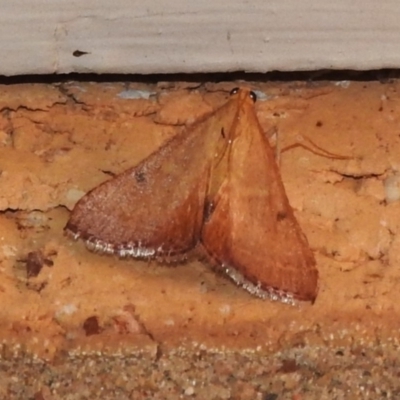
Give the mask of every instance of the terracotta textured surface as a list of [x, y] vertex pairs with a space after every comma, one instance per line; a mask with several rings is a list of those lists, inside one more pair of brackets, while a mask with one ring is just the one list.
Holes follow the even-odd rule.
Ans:
[[[53, 85], [9, 85], [0, 87], [0, 298], [1, 302], [0, 317], [3, 361], [31, 357], [45, 364], [65, 365], [73, 357], [83, 357], [88, 354], [103, 354], [103, 359], [122, 353], [128, 358], [138, 354], [147, 359], [155, 370], [161, 371], [169, 355], [184, 352], [186, 358], [223, 354], [224, 366], [220, 372], [210, 360], [215, 376], [237, 374], [242, 364], [234, 371], [224, 370], [232, 354], [263, 361], [265, 368], [246, 372], [239, 387], [230, 386], [229, 396], [217, 391], [203, 394], [193, 385], [177, 384], [179, 395], [197, 398], [279, 398], [265, 396], [284, 393], [301, 396], [305, 390], [301, 365], [320, 362], [325, 366], [326, 386], [335, 378], [328, 373], [332, 365], [375, 365], [381, 356], [384, 363], [397, 349], [400, 324], [400, 83], [396, 81], [380, 82], [344, 82], [245, 83], [258, 93], [257, 114], [266, 133], [275, 126], [279, 136], [270, 138], [279, 143], [281, 172], [290, 202], [315, 254], [320, 275], [320, 291], [315, 303], [292, 306], [256, 299], [197, 260], [173, 267], [161, 266], [154, 262], [123, 260], [88, 252], [84, 245], [64, 236], [63, 229], [71, 208], [83, 194], [101, 182], [135, 164], [153, 151], [185, 125], [224, 102], [236, 82], [216, 84], [96, 84], [75, 82]], [[277, 387], [250, 380], [252, 375], [293, 376], [293, 382]], [[23, 393], [50, 400], [59, 390], [46, 381]], [[148, 389], [140, 381], [125, 398], [157, 398], [158, 384]], [[334, 159], [309, 150], [309, 140], [323, 149], [348, 159]], [[399, 361], [394, 358], [385, 370], [399, 371]], [[363, 378], [358, 377], [343, 393], [351, 393]], [[371, 389], [365, 382], [365, 396], [376, 393], [377, 384]], [[10, 397], [12, 383], [3, 376]], [[338, 353], [348, 361], [335, 361]], [[396, 391], [391, 382], [385, 392]], [[327, 398], [322, 390], [314, 398]], [[317, 355], [325, 351], [327, 359]], [[297, 147], [284, 150], [297, 142]]]

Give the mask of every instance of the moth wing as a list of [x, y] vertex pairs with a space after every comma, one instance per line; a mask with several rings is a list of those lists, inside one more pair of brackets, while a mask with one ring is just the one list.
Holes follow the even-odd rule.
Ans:
[[257, 296], [290, 301], [292, 297], [302, 300], [314, 300], [317, 293], [318, 272], [313, 254], [289, 204], [275, 159], [273, 151], [259, 125], [253, 105], [246, 98], [242, 103], [234, 130], [230, 135], [234, 138], [229, 152], [228, 173], [214, 199], [209, 200], [215, 207], [204, 224], [201, 239], [204, 247], [209, 254], [232, 279]]
[[84, 240], [90, 250], [123, 256], [144, 257], [178, 257], [195, 246], [198, 242], [203, 218], [205, 196], [208, 186], [211, 166], [216, 153], [226, 146], [223, 130], [230, 126], [235, 115], [236, 103], [229, 100], [225, 105], [213, 113], [200, 120], [176, 136], [136, 166], [105, 182], [89, 192], [76, 203], [65, 229], [71, 236]]

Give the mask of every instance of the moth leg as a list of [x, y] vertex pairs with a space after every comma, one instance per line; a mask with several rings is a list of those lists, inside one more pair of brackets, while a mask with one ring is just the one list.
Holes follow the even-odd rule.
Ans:
[[284, 152], [297, 147], [300, 147], [322, 157], [333, 159], [346, 160], [354, 159], [355, 157], [342, 155], [330, 152], [315, 143], [309, 138], [305, 136], [298, 134], [296, 137], [296, 142], [281, 149], [280, 153]]

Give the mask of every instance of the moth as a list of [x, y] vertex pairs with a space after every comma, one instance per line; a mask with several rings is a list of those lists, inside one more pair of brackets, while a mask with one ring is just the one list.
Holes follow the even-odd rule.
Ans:
[[137, 165], [101, 184], [90, 191], [77, 202], [64, 230], [75, 239], [82, 239], [90, 250], [119, 256], [147, 259], [152, 258], [162, 262], [170, 258], [184, 260], [186, 254], [197, 248], [206, 255], [213, 267], [256, 296], [291, 303], [294, 299], [314, 302], [318, 289], [318, 273], [313, 253], [289, 203], [275, 158], [274, 152], [258, 121], [255, 109], [256, 96], [251, 90], [235, 88], [231, 93], [229, 100], [218, 109], [201, 118], [173, 138]]

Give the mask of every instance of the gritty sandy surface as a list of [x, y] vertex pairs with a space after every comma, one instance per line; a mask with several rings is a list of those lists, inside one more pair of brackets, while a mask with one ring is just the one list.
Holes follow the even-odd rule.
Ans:
[[[316, 256], [321, 286], [315, 303], [292, 306], [256, 299], [198, 261], [167, 268], [152, 262], [119, 259], [90, 253], [84, 246], [65, 237], [62, 229], [75, 202], [91, 188], [140, 161], [189, 123], [223, 103], [237, 82], [198, 85], [185, 83], [149, 85], [130, 83], [97, 84], [72, 82], [55, 85], [3, 85], [0, 90], [0, 294], [1, 398], [66, 399], [114, 398], [123, 399], [317, 399], [396, 398], [400, 397], [398, 335], [400, 324], [400, 110], [399, 81], [384, 82], [248, 83], [258, 93], [257, 113], [265, 133], [276, 127], [280, 149], [297, 143], [302, 145], [280, 153], [281, 173], [290, 202]], [[324, 150], [349, 159], [331, 159], [306, 149], [310, 140]]]

